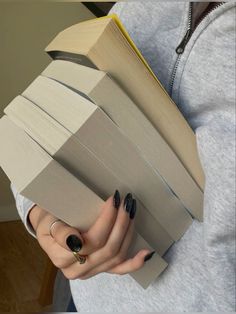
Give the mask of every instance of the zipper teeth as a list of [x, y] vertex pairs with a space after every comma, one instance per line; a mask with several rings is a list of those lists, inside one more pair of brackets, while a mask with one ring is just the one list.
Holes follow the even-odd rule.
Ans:
[[191, 1], [190, 3], [188, 17], [188, 25], [187, 30], [191, 29], [192, 19], [192, 13], [193, 5]]
[[202, 19], [203, 21], [206, 17], [207, 16], [216, 9], [225, 3], [226, 2], [220, 2], [212, 8], [207, 14], [202, 16], [200, 20], [199, 20], [197, 25], [196, 27], [197, 29], [198, 25], [202, 22]]
[[[172, 74], [170, 82], [170, 95], [172, 95], [172, 92], [174, 81], [176, 74], [179, 63], [180, 62], [181, 54], [179, 54], [176, 60]], [[190, 3], [188, 17], [188, 23], [186, 32], [189, 30], [191, 30], [192, 18], [192, 13], [193, 5], [191, 1]], [[200, 19], [194, 31], [196, 30], [196, 29], [199, 25], [206, 17], [207, 16], [213, 11], [217, 8], [225, 3], [226, 2], [219, 2], [219, 4], [218, 4], [214, 7], [205, 15]], [[192, 35], [191, 33], [190, 37]]]
[[[178, 55], [178, 56], [175, 63], [171, 78], [170, 83], [170, 95], [172, 94], [172, 90], [174, 81], [176, 74], [181, 55]], [[188, 20], [187, 31], [191, 29], [192, 19], [192, 2], [190, 2], [189, 10], [188, 15]]]
[[178, 56], [175, 63], [171, 78], [170, 83], [170, 95], [172, 95], [172, 91], [173, 85], [177, 70], [179, 62], [180, 62], [180, 56], [182, 55], [178, 55]]

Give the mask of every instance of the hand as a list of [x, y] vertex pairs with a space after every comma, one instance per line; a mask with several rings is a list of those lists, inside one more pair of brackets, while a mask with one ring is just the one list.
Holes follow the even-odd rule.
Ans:
[[[67, 279], [87, 279], [99, 273], [104, 272], [121, 275], [135, 271], [142, 267], [146, 256], [149, 256], [150, 250], [146, 249], [141, 250], [132, 258], [126, 259], [127, 252], [132, 240], [134, 228], [134, 217], [136, 210], [136, 201], [129, 192], [124, 200], [120, 201], [120, 196], [118, 190], [117, 192], [104, 203], [99, 216], [93, 225], [85, 233], [80, 233], [78, 229], [72, 227], [61, 221], [55, 224], [51, 230], [52, 236], [50, 234], [49, 227], [57, 218], [46, 211], [37, 206], [33, 207], [29, 215], [29, 219], [36, 233], [40, 245], [47, 254], [55, 266], [61, 269]], [[80, 264], [71, 251], [79, 252], [80, 255], [87, 255], [86, 263]]]

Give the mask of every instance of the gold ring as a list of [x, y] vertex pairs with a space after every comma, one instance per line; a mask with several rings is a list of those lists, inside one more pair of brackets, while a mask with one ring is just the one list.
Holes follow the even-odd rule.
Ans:
[[62, 222], [60, 221], [62, 220], [58, 219], [54, 221], [50, 224], [49, 230], [49, 234], [52, 235], [50, 236], [54, 238], [52, 234], [52, 229], [55, 224], [59, 222]]
[[80, 264], [84, 264], [86, 261], [86, 256], [85, 255], [81, 255], [77, 252], [74, 251], [72, 252], [75, 257], [77, 261], [79, 261]]

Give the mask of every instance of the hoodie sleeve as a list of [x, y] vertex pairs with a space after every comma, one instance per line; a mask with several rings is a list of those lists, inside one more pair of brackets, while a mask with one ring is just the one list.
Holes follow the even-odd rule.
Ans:
[[[224, 312], [235, 310], [235, 247], [235, 167], [236, 153], [235, 142], [235, 85], [235, 4], [232, 4], [229, 11], [229, 4], [227, 10], [210, 25], [201, 35], [201, 40], [196, 41], [195, 45], [184, 66], [184, 72], [179, 72], [181, 76], [177, 78], [181, 83], [181, 88], [177, 89], [179, 107], [189, 120], [195, 130], [200, 160], [205, 174], [204, 205], [204, 217], [202, 242], [203, 268], [206, 283], [202, 282], [202, 292], [211, 297], [202, 298], [202, 302], [208, 310]], [[160, 80], [164, 63], [169, 64], [166, 60], [168, 52], [176, 48], [171, 48], [173, 40], [166, 40], [167, 46], [160, 44], [162, 38], [168, 38], [169, 34], [173, 33], [173, 29], [165, 29], [166, 24], [159, 19], [165, 18], [170, 23], [168, 14], [177, 15], [171, 9], [176, 9], [174, 4], [163, 4], [169, 6], [162, 14], [161, 9], [157, 6], [151, 10], [149, 5], [139, 2], [138, 4], [119, 2], [113, 7], [112, 12], [117, 13], [126, 27], [131, 36]], [[163, 60], [161, 54], [163, 45], [166, 49]], [[156, 29], [158, 36], [154, 38], [152, 31]], [[155, 63], [153, 58], [149, 58], [152, 53], [159, 64]], [[152, 26], [153, 21], [160, 27], [156, 28]], [[136, 8], [136, 12], [131, 10], [131, 5]], [[149, 42], [145, 42], [145, 38], [149, 38]], [[204, 291], [206, 284], [209, 288]], [[145, 22], [149, 27], [144, 27]], [[167, 71], [163, 71], [164, 77]]]
[[204, 240], [205, 262], [207, 269], [207, 275], [208, 279], [212, 305], [211, 307], [216, 311], [225, 309], [229, 310], [234, 309], [235, 305], [235, 127], [232, 119], [227, 119], [221, 117], [204, 126], [200, 127], [196, 131], [198, 146], [198, 150], [205, 174], [206, 179], [204, 196]]
[[30, 200], [19, 194], [16, 188], [12, 183], [11, 185], [11, 189], [16, 202], [16, 207], [20, 217], [25, 226], [27, 230], [32, 236], [36, 238], [36, 234], [28, 218], [28, 214], [35, 204]]

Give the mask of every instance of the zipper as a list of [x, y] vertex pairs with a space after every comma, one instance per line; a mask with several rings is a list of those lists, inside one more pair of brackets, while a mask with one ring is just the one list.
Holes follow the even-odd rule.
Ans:
[[175, 50], [178, 55], [182, 54], [184, 51], [186, 45], [188, 41], [191, 36], [191, 28], [187, 29], [187, 31], [184, 37], [183, 38], [183, 39], [176, 49], [177, 50]]
[[226, 2], [220, 2], [204, 15], [202, 17], [198, 22], [197, 26], [196, 26], [194, 31], [192, 29], [192, 16], [193, 4], [194, 3], [190, 2], [188, 16], [188, 20], [187, 29], [185, 34], [182, 40], [175, 50], [178, 56], [177, 57], [172, 73], [170, 81], [170, 95], [172, 95], [172, 91], [175, 78], [177, 70], [181, 57], [181, 56], [183, 53], [187, 44], [193, 33], [199, 25], [210, 13], [220, 6]]
[[172, 95], [172, 92], [174, 81], [179, 63], [180, 62], [181, 54], [183, 53], [185, 46], [187, 43], [191, 35], [192, 16], [192, 10], [193, 6], [192, 2], [190, 2], [188, 15], [188, 19], [187, 30], [181, 42], [176, 49], [176, 52], [178, 55], [173, 69], [170, 82], [170, 95]]
[[177, 47], [176, 49], [176, 53], [179, 55], [183, 53], [186, 45], [188, 41], [191, 36], [192, 32], [192, 16], [193, 4], [191, 1], [190, 3], [188, 15], [188, 21], [186, 34], [184, 36], [181, 42]]

